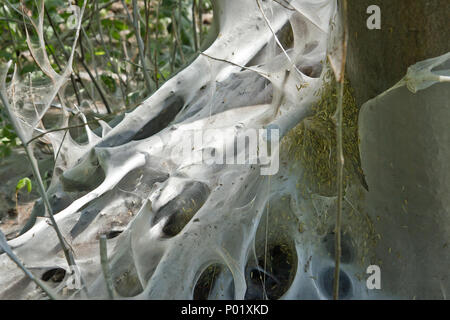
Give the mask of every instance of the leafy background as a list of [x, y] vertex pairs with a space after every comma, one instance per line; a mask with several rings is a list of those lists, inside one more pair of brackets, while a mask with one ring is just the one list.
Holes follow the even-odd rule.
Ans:
[[[117, 114], [135, 107], [156, 90], [191, 57], [196, 53], [210, 25], [212, 16], [212, 7], [209, 0], [88, 0], [83, 18], [82, 29], [75, 56], [72, 76], [63, 96], [64, 101], [55, 101], [55, 104], [62, 103], [70, 108], [76, 105], [90, 118], [103, 114], [110, 118]], [[19, 75], [36, 83], [46, 78], [33, 59], [27, 46], [25, 28], [29, 30], [32, 41], [38, 41], [27, 17], [37, 19], [39, 0], [0, 0], [0, 65], [12, 60], [17, 67]], [[58, 72], [63, 68], [70, 52], [74, 34], [68, 26], [73, 12], [69, 10], [69, 3], [82, 6], [84, 1], [45, 0], [45, 14], [44, 27], [47, 53], [54, 69]], [[10, 156], [12, 148], [20, 144], [1, 105], [0, 110], [0, 157]], [[133, 13], [133, 5], [137, 6], [139, 29], [137, 29]], [[137, 33], [143, 41], [142, 56], [140, 56]]]
[[[198, 52], [212, 22], [212, 6], [210, 0], [88, 0], [83, 17], [81, 33], [76, 46], [71, 77], [60, 94], [55, 98], [46, 118], [46, 128], [51, 128], [60, 112], [56, 107], [63, 105], [71, 110], [80, 110], [86, 117], [92, 129], [97, 128], [96, 119], [109, 120], [136, 107], [173, 75]], [[4, 107], [0, 102], [0, 180], [5, 182], [0, 186], [0, 223], [8, 238], [13, 236], [31, 211], [34, 201], [39, 198], [33, 175], [15, 132], [9, 121]], [[31, 19], [37, 22], [39, 6], [42, 0], [0, 0], [0, 67], [13, 60], [7, 81], [11, 81], [14, 65], [23, 83], [30, 81], [35, 88], [52, 85], [50, 81], [40, 69], [31, 54], [26, 41], [26, 30], [28, 30], [32, 43], [38, 43], [38, 36], [31, 24]], [[73, 20], [74, 12], [69, 9], [71, 4], [82, 8], [83, 0], [45, 0], [44, 33], [47, 54], [55, 71], [60, 73], [67, 63], [75, 36], [69, 25]], [[45, 185], [51, 180], [53, 164], [52, 148], [50, 142], [40, 138], [35, 144], [34, 150]], [[78, 127], [70, 130], [72, 137], [82, 142], [84, 129]], [[73, 113], [68, 124], [74, 126], [81, 124], [81, 118]], [[138, 42], [140, 37], [142, 47]]]

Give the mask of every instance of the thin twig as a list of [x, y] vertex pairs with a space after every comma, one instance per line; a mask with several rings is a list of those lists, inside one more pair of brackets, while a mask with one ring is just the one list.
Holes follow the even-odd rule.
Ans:
[[81, 64], [88, 74], [95, 87], [99, 93], [102, 100], [105, 105], [106, 108], [108, 113], [111, 115], [112, 111], [106, 98], [103, 92], [89, 68], [86, 64], [84, 60], [84, 50], [81, 39], [80, 39], [79, 43], [80, 47], [81, 55], [78, 56], [78, 59]]
[[273, 1], [285, 8], [291, 11], [295, 11], [297, 9], [293, 8], [290, 4], [285, 4], [283, 3], [279, 0], [271, 0]]
[[[126, 85], [121, 77], [117, 63], [114, 61], [111, 55], [107, 46], [104, 41], [103, 35], [103, 31], [100, 14], [98, 17], [98, 24], [100, 41], [103, 48], [105, 50], [106, 56], [108, 60], [111, 64], [119, 80], [119, 84], [122, 95], [122, 99], [125, 106], [126, 106], [126, 92], [124, 86]], [[98, 4], [96, 1], [96, 6], [98, 6]], [[109, 39], [111, 39], [111, 36], [109, 36]]]
[[16, 23], [20, 25], [25, 24], [31, 26], [32, 26], [32, 24], [28, 22], [21, 20], [9, 17], [0, 17], [0, 21], [4, 20], [2, 21], [12, 22]]
[[90, 14], [85, 20], [87, 20], [91, 21], [91, 20], [95, 15], [95, 14], [108, 7], [116, 2], [120, 1], [118, 0], [113, 0], [99, 6], [93, 11]]
[[182, 43], [180, 38], [181, 34], [181, 33], [178, 32], [180, 31], [179, 24], [176, 20], [175, 18], [175, 14], [173, 13], [172, 12], [172, 17], [173, 27], [175, 31], [174, 34], [176, 42], [177, 42], [180, 54], [180, 57], [183, 65], [186, 62], [182, 48]]
[[[265, 300], [268, 300], [268, 296], [266, 290], [266, 281], [267, 265], [268, 245], [268, 236], [269, 222], [270, 202], [270, 198], [267, 203], [266, 210], [265, 232], [265, 236], [264, 257], [264, 266], [263, 271], [264, 269], [263, 282]], [[268, 180], [268, 195], [270, 194], [271, 178], [269, 175]]]
[[203, 39], [203, 2], [202, 0], [198, 0], [198, 9], [199, 27], [199, 44], [201, 44]]
[[266, 77], [270, 77], [270, 75], [254, 69], [250, 67], [246, 67], [235, 63], [231, 61], [214, 57], [211, 56], [203, 52], [200, 53], [200, 54], [214, 60], [230, 64], [231, 65], [247, 70], [255, 72]]
[[[18, 65], [20, 71], [22, 68], [20, 60], [20, 56], [19, 51], [17, 47], [15, 38], [12, 32], [9, 21], [7, 21], [6, 24], [8, 30], [12, 41], [14, 52], [16, 56], [17, 63]], [[6, 12], [5, 8], [2, 8], [3, 13], [6, 17]]]
[[192, 7], [192, 19], [193, 27], [193, 31], [194, 49], [196, 53], [198, 50], [199, 45], [198, 44], [197, 23], [197, 8], [196, 3], [197, 5], [197, 0], [193, 0]]
[[303, 79], [303, 75], [292, 60], [277, 37], [275, 32], [271, 25], [271, 24], [264, 12], [261, 5], [260, 0], [256, 0], [256, 2], [261, 13], [266, 23], [274, 37], [275, 41], [286, 57], [291, 64], [291, 65], [296, 71], [301, 81]]
[[154, 72], [154, 76], [156, 84], [156, 89], [160, 88], [159, 87], [159, 76], [158, 78], [159, 72], [159, 61], [158, 57], [159, 45], [159, 13], [161, 1], [159, 0], [157, 1], [156, 14], [156, 21], [155, 40], [155, 44], [154, 61], [154, 65], [155, 69]]
[[125, 9], [130, 20], [133, 24], [134, 29], [137, 42], [138, 46], [138, 51], [142, 67], [143, 65], [143, 73], [146, 86], [148, 92], [151, 93], [152, 89], [151, 79], [146, 64], [144, 53], [144, 44], [141, 37], [140, 32], [140, 27], [139, 14], [138, 9], [137, 0], [132, 0], [133, 8], [133, 20], [128, 12], [128, 8], [126, 5], [124, 0], [121, 1]]
[[175, 21], [175, 18], [174, 21], [175, 22], [176, 22], [178, 36], [180, 39], [180, 43], [181, 41], [181, 35], [182, 17], [182, 0], [178, 0], [178, 21]]
[[35, 140], [41, 138], [49, 133], [60, 131], [68, 130], [70, 129], [84, 127], [89, 124], [93, 124], [98, 122], [100, 120], [104, 120], [107, 118], [98, 118], [100, 119], [90, 121], [77, 125], [70, 126], [61, 128], [57, 128], [48, 130], [30, 139], [27, 143], [28, 144], [29, 144]]
[[343, 102], [344, 86], [345, 70], [347, 50], [347, 40], [348, 36], [346, 15], [347, 13], [347, 0], [343, 0], [343, 5], [342, 22], [344, 30], [343, 29], [342, 50], [342, 59], [340, 67], [340, 74], [338, 79], [337, 77], [337, 84], [338, 102], [336, 114], [337, 116], [336, 124], [337, 138], [337, 185], [338, 191], [335, 236], [335, 265], [334, 276], [333, 299], [338, 300], [339, 298], [339, 284], [340, 268], [341, 246], [341, 219], [342, 215], [343, 189], [343, 175], [344, 165], [343, 142], [342, 130], [343, 124]]
[[[172, 30], [171, 34], [172, 36], [171, 43], [172, 41], [171, 54], [170, 67], [171, 73], [173, 73], [175, 68], [176, 52], [177, 47], [176, 34], [176, 29], [174, 28], [174, 24], [172, 24]], [[174, 12], [172, 12], [172, 19], [174, 22]]]
[[[75, 94], [76, 98], [78, 104], [81, 105], [81, 97], [77, 87], [75, 79], [72, 72], [70, 75], [71, 83], [74, 89]], [[60, 71], [61, 72], [63, 72], [63, 69], [55, 52], [53, 48], [49, 46], [49, 49], [50, 53], [54, 59], [55, 63]], [[47, 10], [45, 7], [45, 11], [48, 17], [49, 17], [48, 12], [47, 14]], [[52, 25], [53, 32], [56, 33], [56, 31]], [[44, 33], [44, 37], [46, 40], [47, 43], [47, 37]]]
[[[6, 69], [2, 79], [0, 81], [0, 97], [4, 105], [13, 126], [18, 136], [22, 143], [31, 166], [32, 172], [37, 182], [39, 192], [43, 200], [45, 208], [49, 216], [53, 229], [54, 229], [66, 259], [69, 266], [77, 266], [72, 252], [69, 248], [69, 246], [61, 232], [57, 224], [53, 214], [53, 210], [46, 192], [43, 181], [41, 176], [36, 158], [34, 156], [33, 151], [26, 136], [20, 126], [6, 95], [5, 81], [6, 75], [8, 69]], [[44, 2], [40, 2], [41, 6], [39, 12], [39, 20], [40, 26], [36, 27], [34, 23], [32, 23], [37, 32], [42, 32], [42, 27], [44, 16]], [[12, 84], [12, 89], [13, 101], [15, 101], [15, 86]], [[78, 21], [76, 41], [78, 37], [79, 29], [81, 25], [81, 20]], [[85, 11], [86, 1], [84, 1], [81, 11], [81, 16]], [[28, 32], [27, 34], [27, 43], [31, 53], [32, 51], [30, 47]], [[18, 70], [15, 67], [14, 76]], [[43, 34], [38, 35], [41, 37], [43, 42]], [[41, 48], [45, 53], [45, 47]], [[71, 56], [68, 60], [71, 61]]]
[[[44, 9], [48, 20], [55, 36], [58, 44], [61, 49], [64, 56], [67, 60], [69, 59], [69, 55], [67, 51], [66, 51], [63, 43], [57, 31], [53, 21], [46, 8], [45, 6]], [[75, 85], [75, 78], [74, 80], [73, 74], [75, 74], [77, 78], [76, 80], [79, 82], [91, 100], [95, 102], [91, 95], [87, 89], [79, 74], [79, 73], [74, 70], [72, 70], [71, 76], [71, 80], [74, 84], [74, 88], [79, 88]], [[81, 96], [79, 97], [77, 95], [77, 102], [81, 105]], [[52, 55], [55, 57], [55, 63], [56, 61], [56, 55]], [[76, 91], [77, 93], [77, 89], [75, 89]], [[80, 99], [80, 101], [78, 101], [78, 99]]]
[[107, 251], [107, 244], [106, 237], [105, 235], [101, 235], [99, 241], [100, 239], [100, 256], [102, 269], [105, 280], [109, 298], [112, 300], [114, 299], [114, 291], [113, 282], [108, 262]]
[[[148, 51], [149, 41], [149, 32], [150, 20], [149, 22], [150, 16], [150, 5], [149, 0], [144, 0], [144, 21], [145, 25], [144, 38], [144, 56], [146, 56]], [[151, 61], [151, 55], [149, 55], [150, 59]]]
[[58, 295], [55, 293], [42, 282], [31, 273], [23, 264], [19, 259], [13, 252], [7, 243], [7, 241], [2, 231], [0, 229], [0, 246], [3, 250], [14, 263], [23, 271], [25, 275], [44, 291], [50, 299], [55, 300], [59, 299]]

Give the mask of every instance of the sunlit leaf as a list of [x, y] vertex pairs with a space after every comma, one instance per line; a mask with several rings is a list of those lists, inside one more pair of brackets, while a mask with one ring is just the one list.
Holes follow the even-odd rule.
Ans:
[[31, 180], [27, 177], [20, 180], [19, 181], [16, 186], [16, 192], [17, 192], [22, 189], [26, 186], [27, 187], [27, 191], [30, 192], [32, 191], [32, 185]]

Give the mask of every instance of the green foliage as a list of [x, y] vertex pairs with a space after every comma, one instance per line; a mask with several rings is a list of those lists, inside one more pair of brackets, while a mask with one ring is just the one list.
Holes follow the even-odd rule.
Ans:
[[9, 156], [11, 153], [11, 149], [19, 144], [18, 141], [17, 137], [11, 125], [4, 120], [5, 119], [3, 115], [3, 110], [0, 109], [0, 158], [3, 157]]
[[[140, 20], [140, 36], [144, 43], [144, 54], [147, 71], [142, 66], [133, 21], [133, 0], [125, 0], [128, 9], [123, 8], [122, 0], [88, 0], [83, 18], [81, 35], [78, 44], [73, 66], [73, 80], [60, 95], [64, 99], [63, 103], [69, 107], [80, 106], [82, 101], [88, 101], [87, 105], [109, 104], [113, 112], [117, 113], [132, 109], [151, 93], [149, 87], [145, 87], [144, 72], [148, 73], [152, 82], [151, 91], [156, 90], [195, 53], [195, 38], [204, 39], [209, 26], [199, 22], [199, 13], [211, 13], [212, 7], [209, 0], [201, 0], [202, 8], [197, 7], [195, 35], [192, 11], [193, 0], [138, 0]], [[31, 74], [33, 81], [45, 78], [44, 74], [31, 56], [26, 41], [26, 28], [33, 43], [38, 43], [38, 36], [32, 26], [30, 18], [37, 22], [38, 16], [38, 7], [42, 0], [9, 0], [0, 2], [0, 65], [13, 60], [8, 82], [11, 76], [13, 65], [17, 66], [18, 73], [23, 77]], [[73, 14], [66, 0], [45, 0], [44, 33], [47, 54], [55, 71], [60, 72], [65, 66], [75, 34], [67, 25]], [[9, 155], [12, 148], [18, 145], [15, 133], [9, 124], [0, 104], [0, 158]], [[83, 0], [71, 1], [82, 8]], [[86, 79], [86, 66], [93, 76]]]
[[19, 181], [16, 186], [16, 193], [18, 192], [26, 186], [28, 192], [29, 194], [32, 190], [32, 185], [31, 180], [27, 177], [24, 178], [20, 180]]
[[104, 74], [102, 74], [101, 77], [101, 79], [110, 92], [115, 92], [116, 88], [116, 83], [112, 77], [108, 75]]

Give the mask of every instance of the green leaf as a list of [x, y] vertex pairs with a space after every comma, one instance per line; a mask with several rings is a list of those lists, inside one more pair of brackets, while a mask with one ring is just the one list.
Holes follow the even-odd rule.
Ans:
[[118, 32], [114, 30], [111, 31], [111, 36], [116, 40], [120, 40], [120, 36], [119, 32]]
[[29, 63], [25, 64], [22, 68], [22, 70], [20, 70], [20, 72], [22, 75], [28, 73], [32, 72], [33, 71], [38, 69], [36, 65], [33, 63]]
[[19, 181], [16, 186], [16, 192], [17, 192], [26, 186], [27, 187], [27, 191], [30, 192], [32, 191], [32, 184], [30, 179], [26, 177], [20, 180]]
[[112, 26], [113, 22], [109, 19], [103, 19], [102, 21], [101, 19], [101, 24], [105, 27], [110, 28]]
[[102, 76], [101, 74], [101, 79], [106, 86], [107, 86], [109, 91], [114, 92], [116, 89], [116, 84], [114, 79], [110, 76], [103, 74]]
[[114, 27], [121, 31], [123, 30], [127, 30], [128, 29], [128, 25], [122, 21], [118, 20], [114, 20]]
[[0, 144], [0, 158], [3, 157], [8, 157], [11, 153], [11, 148], [8, 146], [7, 146]]

